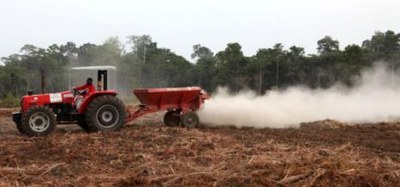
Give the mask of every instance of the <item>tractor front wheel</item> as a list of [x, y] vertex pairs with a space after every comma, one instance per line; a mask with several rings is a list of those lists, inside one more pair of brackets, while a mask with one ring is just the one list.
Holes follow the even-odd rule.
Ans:
[[114, 96], [110, 95], [106, 95], [102, 96], [99, 96], [96, 98], [89, 104], [85, 114], [85, 120], [87, 124], [87, 128], [91, 131], [96, 131], [100, 130], [107, 131], [112, 131], [119, 130], [124, 125], [126, 115], [125, 106], [121, 100]]
[[25, 134], [27, 133], [25, 132], [23, 127], [22, 129], [22, 123], [21, 122], [17, 122], [15, 123], [17, 128], [20, 133]]
[[49, 108], [45, 106], [35, 106], [30, 108], [27, 112], [23, 113], [21, 121], [21, 124], [17, 124], [17, 127], [20, 132], [26, 134], [30, 136], [42, 136], [46, 135], [50, 133], [55, 129], [56, 123], [56, 117], [53, 111]]
[[183, 125], [188, 128], [194, 128], [198, 127], [199, 123], [199, 119], [198, 115], [194, 112], [192, 111], [188, 111], [190, 112], [183, 113], [181, 117], [182, 125]]
[[169, 127], [176, 126], [180, 125], [181, 120], [180, 116], [180, 112], [178, 111], [168, 111], [164, 116], [163, 121], [166, 126], [171, 126]]

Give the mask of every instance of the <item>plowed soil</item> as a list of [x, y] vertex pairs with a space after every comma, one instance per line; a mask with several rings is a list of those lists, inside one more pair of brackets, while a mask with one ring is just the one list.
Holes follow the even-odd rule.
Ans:
[[233, 127], [203, 127], [196, 129], [188, 129], [177, 127], [165, 127], [161, 122], [162, 114], [150, 115], [125, 126], [121, 131], [109, 133], [86, 133], [75, 125], [64, 125], [57, 128], [56, 132], [49, 136], [30, 138], [19, 134], [11, 120], [11, 110], [0, 109], [0, 186], [303, 186], [400, 186], [400, 123], [348, 124], [330, 120], [302, 124], [300, 128], [286, 129], [256, 129], [250, 128], [240, 129]]

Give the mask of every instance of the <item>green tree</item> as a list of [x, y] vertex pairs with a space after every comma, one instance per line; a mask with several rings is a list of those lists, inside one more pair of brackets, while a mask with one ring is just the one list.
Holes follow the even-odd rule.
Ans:
[[249, 59], [244, 57], [240, 44], [236, 43], [229, 43], [225, 49], [225, 50], [220, 52], [216, 54], [217, 64], [216, 62], [217, 72], [214, 80], [214, 84], [222, 86], [227, 86], [233, 91], [238, 91], [248, 86], [249, 80], [249, 76], [246, 76], [245, 71], [245, 67], [247, 66]]
[[319, 54], [324, 54], [332, 52], [339, 51], [339, 42], [336, 40], [332, 39], [332, 37], [328, 36], [326, 36], [317, 42], [318, 46], [317, 49]]
[[381, 61], [388, 63], [388, 66], [394, 71], [400, 67], [400, 33], [396, 34], [395, 32], [389, 30], [384, 33], [382, 32], [376, 32], [372, 37], [372, 38], [363, 42], [362, 48], [366, 50], [367, 52], [368, 59], [370, 59], [370, 63]]
[[287, 59], [286, 80], [285, 84], [287, 85], [304, 84], [308, 73], [307, 72], [307, 66], [305, 52], [304, 48], [295, 46], [291, 46], [286, 54]]
[[272, 57], [271, 50], [265, 49], [259, 49], [257, 52], [257, 53], [251, 62], [252, 65], [248, 67], [253, 68], [254, 68], [255, 72], [254, 73], [254, 79], [256, 83], [255, 86], [256, 87], [259, 94], [262, 94], [264, 90], [265, 87], [264, 82], [265, 78], [264, 78], [266, 74], [270, 75], [272, 73], [266, 68], [269, 66], [271, 66], [272, 62]]
[[208, 48], [200, 45], [201, 44], [198, 44], [193, 46], [193, 52], [191, 56], [192, 58], [196, 60], [194, 70], [196, 77], [194, 81], [197, 85], [201, 86], [204, 89], [208, 91], [212, 91], [218, 85], [214, 85], [212, 81], [212, 77], [215, 75], [216, 71], [216, 60], [215, 60], [213, 52]]

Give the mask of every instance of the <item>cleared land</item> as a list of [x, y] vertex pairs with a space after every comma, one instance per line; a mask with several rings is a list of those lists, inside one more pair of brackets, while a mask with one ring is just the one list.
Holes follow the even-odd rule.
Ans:
[[168, 186], [295, 186], [324, 186], [332, 184], [343, 186], [398, 186], [400, 182], [400, 123], [346, 124], [330, 120], [302, 124], [300, 129], [239, 129], [232, 127], [204, 127], [197, 129], [174, 128], [162, 126], [161, 114], [146, 117], [126, 126], [120, 132], [87, 134], [75, 125], [59, 127], [52, 136], [30, 138], [20, 135], [11, 120], [9, 109], [0, 109], [0, 186], [22, 186], [27, 185], [50, 186]]

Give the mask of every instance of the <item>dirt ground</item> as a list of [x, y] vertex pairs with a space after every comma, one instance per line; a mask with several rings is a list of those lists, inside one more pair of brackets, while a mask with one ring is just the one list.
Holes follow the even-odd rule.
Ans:
[[238, 129], [234, 127], [210, 127], [204, 126], [198, 129], [174, 128], [163, 126], [161, 120], [162, 114], [150, 115], [125, 126], [121, 131], [109, 133], [85, 133], [75, 125], [59, 126], [56, 132], [47, 137], [38, 137], [30, 138], [20, 135], [11, 121], [9, 109], [0, 109], [0, 186], [400, 186], [400, 123], [348, 124], [330, 120], [302, 124], [300, 128], [286, 129], [256, 129], [252, 128]]

